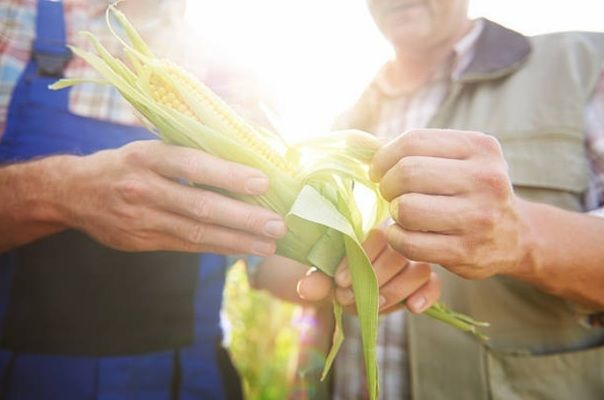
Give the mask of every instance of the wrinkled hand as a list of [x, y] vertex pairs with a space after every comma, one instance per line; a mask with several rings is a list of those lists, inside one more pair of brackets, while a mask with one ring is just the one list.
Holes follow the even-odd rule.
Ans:
[[429, 129], [411, 131], [402, 135], [378, 151], [374, 157], [371, 174], [373, 179], [380, 182], [381, 193], [391, 204], [391, 215], [397, 223], [387, 230], [388, 243], [405, 257], [414, 260], [440, 264], [452, 272], [465, 278], [478, 279], [489, 277], [496, 274], [513, 272], [528, 255], [527, 233], [530, 229], [524, 221], [523, 212], [524, 203], [514, 195], [506, 164], [498, 141], [493, 137], [477, 132]]
[[247, 253], [265, 256], [275, 253], [275, 239], [285, 235], [286, 228], [281, 218], [271, 211], [237, 201], [211, 191], [184, 185], [176, 181], [183, 180], [236, 193], [256, 195], [268, 190], [269, 180], [260, 171], [216, 158], [198, 150], [164, 144], [158, 141], [142, 141], [129, 144], [119, 149], [103, 151], [84, 157], [74, 157], [66, 177], [67, 184], [63, 200], [66, 225], [84, 231], [100, 242], [110, 247], [127, 251], [171, 250], [176, 251], [229, 253]]
[[[437, 275], [431, 271], [430, 264], [410, 261], [389, 246], [383, 231], [374, 229], [370, 234], [363, 247], [371, 261], [374, 268], [380, 290], [380, 312], [391, 312], [401, 307], [404, 300], [410, 311], [417, 313], [424, 311], [437, 301], [440, 295], [440, 282]], [[354, 294], [352, 288], [352, 279], [345, 259], [336, 270], [335, 279], [335, 289], [331, 278], [321, 272], [313, 270], [298, 283], [298, 293], [304, 299], [311, 301], [319, 301], [334, 296], [339, 303], [346, 307], [348, 311], [355, 312], [354, 303]]]

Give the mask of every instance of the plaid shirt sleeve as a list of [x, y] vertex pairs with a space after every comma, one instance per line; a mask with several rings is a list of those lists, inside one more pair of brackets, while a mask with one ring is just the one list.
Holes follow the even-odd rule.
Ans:
[[[35, 28], [37, 4], [36, 0], [1, 0], [0, 5], [0, 141], [4, 132], [11, 95], [18, 80], [30, 59], [32, 43], [35, 37]], [[157, 13], [144, 19], [134, 20], [138, 29], [149, 44], [158, 54], [172, 59], [206, 78], [205, 73], [218, 67], [223, 70], [224, 65], [208, 65], [209, 59], [190, 56], [200, 52], [200, 40], [191, 40], [194, 36], [189, 25], [185, 23], [182, 11], [182, 0], [157, 0]], [[107, 85], [83, 84], [70, 89], [69, 98], [69, 110], [79, 116], [104, 120], [115, 123], [129, 125], [139, 125], [139, 121], [133, 110], [113, 87]], [[108, 0], [64, 0], [64, 7], [67, 42], [81, 48], [89, 50], [91, 46], [78, 32], [86, 30], [92, 33], [114, 54], [121, 54], [122, 44], [114, 38], [106, 25], [104, 12]], [[66, 67], [65, 76], [69, 78], [99, 78], [98, 73], [81, 59], [75, 57]], [[219, 89], [231, 85], [231, 75], [224, 74], [220, 75], [213, 71], [208, 84]], [[193, 45], [197, 51], [190, 51]], [[172, 46], [179, 42], [181, 46]], [[239, 99], [235, 95], [233, 101]]]
[[13, 89], [26, 65], [30, 56], [30, 49], [34, 34], [35, 16], [34, 12], [35, 8], [35, 0], [23, 1], [18, 1], [10, 0], [0, 2], [0, 140], [2, 136], [6, 122], [8, 108]]
[[[35, 27], [37, 5], [35, 0], [8, 0], [0, 3], [0, 141], [5, 128], [11, 96], [16, 85], [31, 56], [31, 49], [35, 34]], [[69, 110], [78, 115], [125, 124], [134, 124], [139, 123], [130, 107], [126, 106], [125, 102], [114, 88], [102, 85], [86, 84], [70, 89]], [[88, 45], [76, 32], [86, 29], [98, 36], [104, 43], [108, 43], [110, 51], [116, 51], [118, 44], [106, 29], [102, 12], [99, 14], [99, 3], [80, 0], [71, 0], [64, 3], [67, 42], [86, 49]], [[98, 77], [97, 73], [82, 60], [75, 58], [70, 62], [65, 71], [65, 76], [83, 78]]]
[[593, 215], [604, 217], [604, 67], [601, 73], [599, 82], [595, 90], [591, 100], [586, 110], [586, 148], [590, 163], [591, 169], [591, 173], [590, 186], [586, 196], [586, 208]]

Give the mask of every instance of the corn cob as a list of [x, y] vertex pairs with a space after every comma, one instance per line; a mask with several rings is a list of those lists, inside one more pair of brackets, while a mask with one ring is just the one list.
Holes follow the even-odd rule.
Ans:
[[[113, 33], [124, 44], [124, 53], [129, 66], [111, 55], [93, 35], [84, 32], [97, 54], [75, 48], [71, 50], [100, 72], [104, 79], [96, 82], [114, 85], [141, 115], [146, 125], [163, 140], [169, 143], [200, 149], [219, 157], [260, 169], [269, 177], [271, 184], [269, 191], [261, 196], [229, 195], [249, 203], [257, 204], [275, 211], [287, 219], [288, 234], [278, 241], [277, 253], [308, 265], [317, 267], [331, 276], [344, 255], [348, 258], [360, 321], [369, 394], [371, 399], [376, 399], [378, 388], [375, 348], [377, 335], [378, 296], [377, 281], [370, 262], [361, 246], [369, 230], [379, 224], [387, 216], [387, 203], [380, 197], [377, 185], [368, 178], [368, 165], [378, 146], [374, 136], [360, 131], [339, 131], [325, 137], [290, 146], [278, 135], [243, 119], [213, 92], [195, 77], [169, 61], [156, 58], [124, 15], [113, 6], [107, 9], [107, 23], [111, 31], [110, 15], [114, 16], [128, 36], [129, 44]], [[463, 330], [478, 334], [475, 327], [482, 325], [468, 317], [452, 312], [440, 303], [430, 309], [427, 314]], [[327, 374], [344, 336], [341, 327], [341, 307], [335, 302], [336, 332], [333, 345], [325, 365], [323, 377]], [[355, 184], [366, 187], [375, 199], [372, 213], [361, 213], [357, 205], [353, 188]], [[50, 88], [59, 89], [84, 82], [76, 79], [62, 79]]]

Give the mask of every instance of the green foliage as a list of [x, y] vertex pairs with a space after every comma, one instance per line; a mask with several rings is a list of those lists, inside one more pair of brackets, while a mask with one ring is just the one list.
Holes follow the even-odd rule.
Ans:
[[253, 290], [249, 287], [244, 262], [237, 262], [228, 273], [225, 291], [225, 310], [231, 326], [229, 347], [232, 359], [242, 378], [246, 399], [251, 400], [287, 399], [291, 386], [294, 363], [298, 353], [298, 331], [292, 322], [295, 307], [272, 297], [267, 293]]

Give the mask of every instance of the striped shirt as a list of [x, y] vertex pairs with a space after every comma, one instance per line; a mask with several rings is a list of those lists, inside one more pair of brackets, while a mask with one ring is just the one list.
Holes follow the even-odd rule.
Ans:
[[[388, 63], [378, 74], [374, 82], [385, 99], [380, 105], [380, 113], [375, 131], [379, 137], [391, 139], [408, 130], [426, 127], [432, 117], [440, 106], [448, 92], [451, 82], [460, 76], [473, 59], [477, 40], [483, 27], [482, 21], [478, 20], [471, 31], [456, 44], [449, 63], [442, 69], [435, 72], [429, 82], [414, 93], [404, 93], [387, 80]], [[398, 311], [380, 317], [376, 352], [379, 370], [380, 388], [379, 399], [410, 399], [410, 394], [404, 311]], [[585, 145], [591, 168], [591, 176], [589, 188], [585, 200], [584, 209], [595, 215], [604, 216], [604, 68], [599, 83], [586, 109], [585, 120]], [[368, 398], [364, 370], [362, 345], [358, 318], [346, 314], [344, 318], [344, 330], [346, 337], [335, 363], [334, 400], [356, 400]]]

